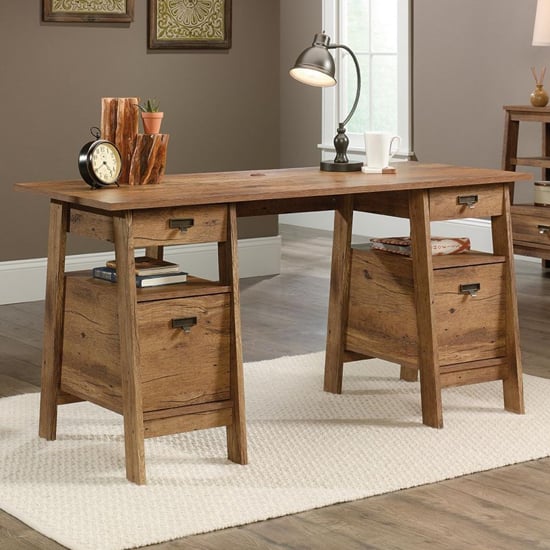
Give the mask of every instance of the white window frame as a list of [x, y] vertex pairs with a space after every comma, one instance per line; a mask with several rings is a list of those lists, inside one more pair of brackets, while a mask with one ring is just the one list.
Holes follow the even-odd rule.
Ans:
[[[412, 39], [410, 19], [412, 14], [411, 0], [398, 0], [398, 132], [401, 138], [400, 155], [410, 158], [414, 158], [412, 138], [412, 75], [411, 64], [412, 50], [411, 45]], [[319, 146], [322, 151], [323, 160], [334, 158], [334, 148], [333, 141], [339, 122], [347, 116], [348, 112], [343, 112], [340, 104], [341, 98], [345, 97], [345, 91], [341, 74], [343, 49], [338, 48], [330, 51], [335, 56], [338, 85], [322, 89], [322, 142]], [[342, 7], [340, 0], [322, 0], [322, 14], [323, 30], [331, 39], [331, 43], [342, 43], [339, 38], [341, 34], [340, 26]], [[351, 160], [361, 160], [365, 150], [363, 134], [347, 132], [350, 143], [348, 154]], [[362, 89], [370, 84], [363, 80]]]

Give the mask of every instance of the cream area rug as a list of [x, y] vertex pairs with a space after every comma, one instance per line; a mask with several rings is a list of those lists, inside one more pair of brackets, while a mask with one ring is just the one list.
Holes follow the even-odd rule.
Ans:
[[214, 429], [146, 440], [147, 486], [137, 486], [125, 480], [122, 417], [86, 402], [60, 407], [57, 441], [47, 442], [37, 437], [39, 399], [37, 393], [0, 399], [0, 507], [45, 535], [72, 549], [110, 550], [136, 547], [370, 496], [550, 455], [550, 380], [525, 376], [526, 415], [517, 415], [503, 410], [501, 383], [495, 382], [444, 390], [443, 399], [445, 429], [437, 430], [422, 425], [418, 384], [399, 381], [399, 366], [378, 360], [349, 363], [345, 368], [343, 395], [322, 392], [324, 354], [319, 353], [245, 365], [249, 466], [237, 465], [226, 460], [225, 429]]

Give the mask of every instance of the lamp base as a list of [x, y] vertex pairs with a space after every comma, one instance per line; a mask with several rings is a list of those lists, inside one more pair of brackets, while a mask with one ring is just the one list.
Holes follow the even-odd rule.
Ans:
[[341, 172], [360, 171], [363, 165], [363, 162], [340, 162], [326, 161], [322, 161], [320, 164], [321, 171]]

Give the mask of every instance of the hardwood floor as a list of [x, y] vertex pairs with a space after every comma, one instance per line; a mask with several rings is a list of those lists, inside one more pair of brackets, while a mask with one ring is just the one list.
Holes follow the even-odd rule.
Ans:
[[[550, 459], [543, 459], [447, 481], [225, 530], [150, 546], [158, 550], [179, 549], [351, 549], [519, 549], [550, 548]], [[245, 362], [322, 350], [324, 346], [331, 242], [330, 233], [281, 226], [283, 245], [282, 274], [276, 277], [249, 279], [241, 281], [241, 293]], [[38, 390], [42, 340], [43, 302], [0, 306], [0, 397]], [[550, 378], [550, 270], [542, 270], [539, 263], [517, 261], [516, 268], [523, 362], [525, 373]], [[63, 548], [0, 510], [0, 550], [39, 549], [50, 550]]]

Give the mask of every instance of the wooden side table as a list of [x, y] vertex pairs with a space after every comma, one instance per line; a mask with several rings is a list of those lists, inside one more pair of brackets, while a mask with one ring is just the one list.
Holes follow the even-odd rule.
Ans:
[[[528, 166], [541, 168], [543, 180], [550, 180], [550, 107], [514, 106], [504, 106], [505, 117], [502, 164], [502, 169], [515, 171], [517, 166]], [[550, 268], [550, 207], [538, 206], [531, 204], [513, 204], [512, 209], [513, 243], [515, 252], [522, 255], [541, 258], [543, 267]], [[521, 121], [526, 122], [537, 122], [542, 124], [541, 156], [531, 157], [518, 157], [519, 126]]]

